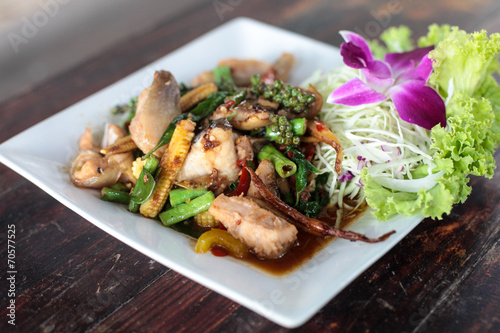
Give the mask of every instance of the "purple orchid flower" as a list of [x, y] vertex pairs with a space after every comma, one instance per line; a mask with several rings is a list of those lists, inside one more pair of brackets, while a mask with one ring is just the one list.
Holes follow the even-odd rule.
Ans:
[[430, 87], [426, 86], [427, 81], [432, 71], [432, 61], [427, 54], [432, 50], [433, 46], [416, 49], [412, 51], [401, 53], [387, 53], [383, 62], [375, 59], [366, 41], [361, 36], [349, 31], [341, 31], [340, 33], [346, 42], [341, 45], [341, 54], [346, 65], [352, 68], [361, 69], [364, 76], [365, 82], [358, 78], [352, 79], [331, 93], [327, 99], [327, 103], [353, 106], [379, 102], [391, 98], [400, 117], [407, 122], [429, 129], [440, 123], [442, 127], [446, 127], [446, 113], [444, 101], [436, 91]]

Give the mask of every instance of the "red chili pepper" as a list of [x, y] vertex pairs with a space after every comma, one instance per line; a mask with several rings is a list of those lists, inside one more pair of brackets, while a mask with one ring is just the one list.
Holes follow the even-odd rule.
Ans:
[[219, 257], [223, 257], [228, 255], [228, 252], [223, 248], [218, 246], [210, 248], [213, 255]]
[[325, 125], [321, 122], [316, 120], [314, 120], [314, 122], [318, 131], [320, 131], [320, 132], [326, 129]]
[[305, 145], [305, 149], [306, 149], [305, 153], [305, 157], [310, 163], [315, 153], [315, 149], [314, 145], [307, 144], [309, 145]]
[[272, 66], [265, 74], [261, 76], [261, 81], [269, 85], [273, 84], [276, 79], [276, 71]]
[[236, 101], [234, 100], [229, 100], [225, 102], [226, 107], [229, 108], [234, 105]]
[[244, 159], [239, 159], [236, 161], [236, 165], [239, 167], [240, 167], [244, 168], [242, 167], [246, 166], [247, 161]]
[[250, 177], [245, 167], [247, 166], [247, 162], [245, 160], [242, 166], [243, 167], [238, 186], [234, 191], [232, 195], [234, 196], [238, 196], [242, 194], [242, 192], [245, 196], [250, 186]]

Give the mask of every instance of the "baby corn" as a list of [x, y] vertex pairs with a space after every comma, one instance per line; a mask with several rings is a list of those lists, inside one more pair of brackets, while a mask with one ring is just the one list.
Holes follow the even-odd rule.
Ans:
[[160, 162], [160, 172], [158, 176], [154, 190], [149, 199], [140, 206], [140, 210], [141, 214], [147, 217], [155, 218], [159, 213], [163, 207], [168, 197], [169, 192], [173, 185], [178, 172], [181, 167], [190, 148], [192, 138], [194, 137], [195, 123], [190, 120], [182, 120], [177, 123], [170, 143]]
[[213, 83], [206, 83], [199, 86], [188, 92], [181, 97], [180, 101], [181, 111], [186, 112], [202, 101], [206, 99], [210, 94], [218, 91], [217, 86]]
[[130, 135], [127, 136], [119, 139], [114, 143], [100, 150], [100, 153], [105, 155], [110, 154], [116, 154], [128, 152], [133, 150], [138, 147], [132, 139]]
[[210, 227], [215, 228], [220, 226], [219, 222], [215, 220], [215, 218], [210, 214], [208, 210], [199, 213], [194, 216], [194, 220], [198, 226], [203, 227]]

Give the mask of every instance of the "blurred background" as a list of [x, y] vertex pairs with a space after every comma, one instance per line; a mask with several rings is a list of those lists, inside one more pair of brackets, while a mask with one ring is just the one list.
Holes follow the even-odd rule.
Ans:
[[188, 0], [176, 1], [154, 0], [139, 1], [127, 0], [0, 0], [0, 103], [13, 96], [23, 92], [33, 85], [60, 73], [126, 40], [151, 29], [161, 22], [172, 18], [181, 12], [188, 10], [192, 4], [201, 2], [197, 0]]
[[[267, 10], [266, 1], [260, 0], [245, 1], [241, 0], [145, 0], [141, 1], [125, 0], [0, 0], [0, 104], [9, 98], [29, 92], [30, 88], [120, 45], [139, 37], [147, 38], [147, 32], [163, 29], [167, 23], [175, 22], [176, 30], [183, 30], [184, 36], [178, 40], [186, 42], [199, 35], [199, 30], [209, 30], [237, 16], [246, 16], [253, 13], [250, 17], [306, 35], [334, 45], [340, 45], [341, 39], [337, 32], [339, 27], [357, 32], [368, 32], [370, 39], [378, 36], [383, 26], [405, 24], [411, 27], [422, 26], [435, 22], [457, 24], [467, 30], [485, 29], [494, 33], [488, 25], [500, 11], [500, 0], [436, 0], [432, 2], [408, 0], [359, 0], [351, 1], [329, 0], [309, 0], [306, 9], [303, 1], [283, 1]], [[308, 13], [301, 22], [296, 22], [297, 13]], [[187, 18], [190, 22], [177, 22], [179, 17]], [[325, 29], [325, 22], [332, 22], [331, 29]], [[256, 14], [254, 7], [262, 7], [262, 12]], [[198, 25], [193, 36], [192, 25]], [[427, 32], [415, 30], [415, 35]], [[164, 54], [152, 54], [156, 57]]]

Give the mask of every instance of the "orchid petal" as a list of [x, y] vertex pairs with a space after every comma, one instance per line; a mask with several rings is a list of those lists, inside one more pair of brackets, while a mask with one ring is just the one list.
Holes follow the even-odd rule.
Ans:
[[374, 90], [358, 78], [354, 78], [341, 86], [335, 90], [329, 95], [327, 99], [327, 103], [334, 104], [340, 104], [344, 105], [353, 106], [371, 103], [379, 102], [388, 98], [386, 96]]
[[395, 81], [391, 76], [387, 77], [387, 78], [374, 75], [373, 76], [373, 72], [367, 69], [364, 69], [363, 72], [366, 84], [376, 91], [381, 93], [385, 93], [390, 87], [394, 85]]
[[433, 68], [433, 61], [426, 54], [417, 66], [407, 71], [398, 77], [398, 81], [402, 82], [412, 80], [420, 80], [426, 83], [432, 72]]
[[441, 124], [442, 128], [446, 126], [446, 114], [444, 101], [434, 89], [424, 85], [422, 81], [418, 80], [413, 80], [397, 85], [391, 88], [388, 92], [395, 106], [398, 113], [403, 120], [420, 126], [429, 130], [437, 124]]
[[341, 44], [341, 51], [340, 53], [343, 58], [344, 63], [349, 67], [358, 69], [367, 67], [367, 56], [363, 53], [362, 49], [350, 42]]
[[411, 51], [400, 53], [390, 53], [386, 54], [384, 59], [391, 67], [395, 76], [399, 75], [403, 71], [408, 70], [414, 67], [417, 62], [421, 61], [423, 57], [427, 55], [435, 46], [428, 46], [430, 47], [417, 48]]
[[343, 30], [339, 32], [340, 34], [347, 43], [351, 43], [361, 49], [362, 52], [365, 56], [366, 61], [369, 62], [373, 61], [373, 55], [369, 46], [365, 39], [361, 36], [355, 33], [350, 31]]
[[390, 78], [392, 77], [392, 73], [391, 69], [385, 62], [377, 60], [374, 61], [370, 62], [369, 62], [366, 68], [370, 73], [371, 76], [375, 76], [382, 79]]

